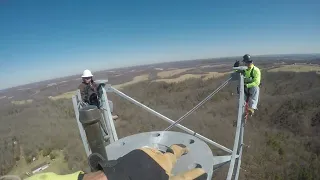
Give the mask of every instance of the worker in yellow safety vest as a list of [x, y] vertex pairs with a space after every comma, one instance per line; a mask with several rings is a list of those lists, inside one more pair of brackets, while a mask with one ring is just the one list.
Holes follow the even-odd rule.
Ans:
[[[252, 60], [250, 55], [246, 53], [243, 57], [243, 61], [245, 65], [245, 66], [249, 67], [243, 72], [244, 78], [244, 84], [245, 84], [244, 88], [245, 96], [245, 100], [248, 100], [248, 105], [249, 115], [253, 115], [255, 110], [257, 109], [258, 101], [259, 103], [259, 98], [261, 82], [261, 72], [259, 68], [253, 64], [253, 60]], [[239, 61], [235, 61], [234, 67], [238, 67], [239, 65]]]
[[[187, 171], [180, 174], [174, 175], [172, 174], [172, 170], [176, 163], [179, 157], [188, 152], [188, 150], [185, 145], [179, 144], [175, 144], [170, 147], [168, 152], [163, 153], [157, 149], [148, 147], [143, 147], [139, 149], [136, 149], [121, 157], [116, 160], [106, 161], [101, 158], [98, 154], [92, 154], [97, 156], [91, 159], [99, 160], [95, 163], [92, 163], [96, 165], [96, 172], [86, 173], [80, 171], [69, 174], [63, 175], [59, 175], [51, 172], [45, 173], [40, 173], [32, 176], [24, 180], [152, 180], [192, 180], [190, 179], [204, 180], [208, 177], [206, 172], [201, 168], [195, 168]], [[93, 165], [90, 165], [92, 169]]]

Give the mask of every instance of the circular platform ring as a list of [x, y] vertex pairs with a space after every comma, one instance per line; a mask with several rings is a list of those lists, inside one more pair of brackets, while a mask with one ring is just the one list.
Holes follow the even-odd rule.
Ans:
[[123, 156], [133, 150], [146, 146], [150, 147], [154, 147], [163, 152], [166, 152], [172, 144], [184, 144], [190, 151], [179, 159], [178, 159], [177, 163], [172, 172], [176, 174], [189, 170], [193, 168], [200, 167], [204, 169], [208, 174], [208, 180], [211, 179], [213, 172], [213, 154], [211, 150], [208, 145], [201, 140], [191, 135], [185, 133], [168, 131], [156, 131], [152, 132], [146, 132], [128, 136], [117, 141], [105, 147], [107, 154], [109, 160], [114, 160], [119, 158]]

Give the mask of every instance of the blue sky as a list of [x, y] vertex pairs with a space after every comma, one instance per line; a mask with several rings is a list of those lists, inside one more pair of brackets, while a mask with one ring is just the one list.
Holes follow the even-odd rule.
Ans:
[[98, 70], [139, 64], [187, 59], [232, 56], [240, 56], [246, 53], [254, 55], [260, 54], [297, 53], [320, 53], [320, 0], [307, 1], [282, 0], [276, 1], [256, 1], [172, 0], [153, 1], [149, 0], [129, 0], [125, 1], [93, 0], [89, 1], [77, 0], [0, 0], [0, 76], [6, 80], [6, 84], [0, 84], [0, 89], [13, 86], [82, 72], [85, 69]]

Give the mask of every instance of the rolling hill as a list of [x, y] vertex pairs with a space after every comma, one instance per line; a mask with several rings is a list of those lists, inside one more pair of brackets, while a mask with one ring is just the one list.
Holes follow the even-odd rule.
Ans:
[[[294, 71], [283, 64], [279, 65], [273, 63], [261, 62], [263, 84], [260, 97], [259, 109], [253, 118], [247, 123], [244, 138], [246, 147], [244, 151], [241, 175], [241, 179], [320, 179], [320, 108], [320, 76], [316, 70], [300, 72]], [[83, 147], [80, 141], [70, 96], [66, 96], [54, 100], [47, 98], [49, 94], [39, 92], [32, 102], [22, 104], [5, 103], [1, 105], [0, 114], [0, 142], [6, 142], [1, 144], [0, 149], [1, 174], [17, 173], [21, 176], [26, 176], [25, 171], [30, 171], [34, 157], [38, 163], [51, 161], [51, 158], [44, 158], [43, 154], [51, 156], [57, 155], [60, 165], [54, 165], [68, 168], [59, 169], [59, 173], [73, 172], [80, 169], [88, 170]], [[127, 80], [119, 80], [115, 85], [125, 83], [144, 73], [153, 74], [153, 78], [145, 79], [123, 87], [122, 91], [139, 101], [173, 119], [177, 119], [208, 95], [222, 82], [227, 78], [229, 74], [208, 78], [196, 76], [178, 81], [154, 81], [163, 77], [158, 76], [159, 70], [149, 69], [143, 71], [126, 73], [128, 77], [133, 73]], [[201, 108], [185, 120], [182, 124], [228, 147], [233, 147], [234, 129], [232, 122], [236, 118], [237, 106], [236, 86], [233, 82], [215, 96]], [[168, 124], [115, 95], [111, 94], [108, 96], [113, 100], [116, 112], [120, 118], [116, 122], [116, 126], [119, 137], [123, 137], [140, 132], [164, 129]], [[213, 72], [214, 67], [210, 66], [211, 70], [201, 70], [201, 66], [205, 66], [209, 64], [200, 63], [193, 69], [172, 74], [165, 79], [173, 79], [181, 77], [187, 74], [202, 74], [208, 72]], [[51, 93], [52, 96], [60, 95], [69, 91], [73, 91], [77, 86], [77, 80], [72, 86], [68, 85], [64, 91]], [[225, 176], [225, 169], [213, 175], [217, 180]], [[20, 151], [13, 151], [15, 146], [10, 145], [13, 139], [18, 142]], [[21, 160], [26, 161], [27, 167], [14, 166], [21, 163]], [[217, 68], [216, 72], [223, 71], [222, 67]], [[164, 69], [164, 71], [172, 71], [172, 69]], [[30, 99], [29, 95], [26, 95], [25, 99]], [[120, 76], [113, 76], [115, 80]], [[220, 152], [214, 149], [216, 153]]]

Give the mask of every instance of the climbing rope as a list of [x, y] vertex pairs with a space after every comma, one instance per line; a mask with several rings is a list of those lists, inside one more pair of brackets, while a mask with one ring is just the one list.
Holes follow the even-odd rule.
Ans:
[[184, 115], [181, 117], [176, 121], [164, 130], [164, 131], [168, 131], [169, 130], [177, 124], [179, 123], [192, 113], [209, 100], [217, 93], [223, 88], [227, 85], [232, 78], [231, 76], [228, 80], [227, 80], [214, 91], [198, 104]]

